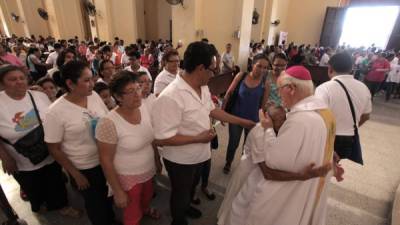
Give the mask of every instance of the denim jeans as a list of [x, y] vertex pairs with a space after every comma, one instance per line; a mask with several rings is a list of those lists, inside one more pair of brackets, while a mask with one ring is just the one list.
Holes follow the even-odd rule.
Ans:
[[242, 135], [243, 130], [244, 130], [245, 140], [246, 140], [247, 135], [249, 132], [249, 130], [242, 127], [238, 125], [230, 124], [229, 125], [229, 139], [226, 156], [226, 163], [232, 163], [233, 159], [234, 159], [235, 153], [240, 141], [240, 139]]

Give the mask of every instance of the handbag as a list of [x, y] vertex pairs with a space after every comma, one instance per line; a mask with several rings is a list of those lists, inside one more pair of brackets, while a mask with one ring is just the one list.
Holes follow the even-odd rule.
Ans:
[[46, 144], [44, 141], [44, 131], [41, 118], [40, 118], [38, 110], [32, 95], [30, 92], [28, 92], [34, 108], [37, 118], [39, 122], [39, 126], [34, 129], [13, 144], [5, 138], [0, 137], [6, 144], [13, 146], [16, 151], [20, 154], [29, 159], [32, 164], [36, 165], [40, 163], [49, 156], [49, 152]]
[[354, 130], [354, 136], [350, 136], [336, 135], [334, 149], [335, 147], [335, 152], [338, 154], [341, 159], [348, 159], [355, 162], [360, 164], [363, 165], [362, 151], [360, 141], [355, 112], [353, 103], [348, 92], [346, 88], [342, 82], [336, 79], [334, 80], [339, 83], [345, 92], [347, 97], [352, 115], [354, 126], [353, 124]]
[[237, 98], [239, 94], [240, 84], [241, 86], [241, 84], [248, 74], [247, 72], [244, 72], [242, 77], [241, 79], [235, 88], [231, 95], [226, 103], [225, 108], [224, 110], [229, 113], [232, 113], [232, 111], [236, 102]]

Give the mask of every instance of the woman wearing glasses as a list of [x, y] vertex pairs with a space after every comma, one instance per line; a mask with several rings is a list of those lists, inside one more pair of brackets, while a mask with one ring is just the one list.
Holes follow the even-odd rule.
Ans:
[[268, 96], [268, 102], [274, 103], [274, 104], [278, 106], [281, 105], [281, 99], [278, 93], [277, 80], [281, 72], [285, 70], [288, 63], [288, 61], [286, 55], [282, 53], [279, 53], [273, 56], [272, 70], [269, 74], [267, 78], [267, 84], [265, 88], [267, 93], [266, 96]]
[[68, 92], [52, 104], [49, 108], [44, 121], [45, 140], [47, 143], [51, 154], [54, 158], [70, 175], [73, 178], [71, 182], [80, 192], [84, 198], [85, 206], [89, 219], [93, 225], [110, 225], [114, 223], [114, 215], [111, 203], [107, 198], [108, 190], [103, 172], [100, 164], [98, 151], [94, 137], [94, 130], [98, 119], [106, 115], [108, 110], [99, 95], [92, 91], [94, 85], [90, 68], [85, 63], [78, 61], [70, 61], [61, 68], [61, 74], [60, 85]]
[[111, 186], [114, 193], [114, 200], [117, 207], [123, 208], [123, 218], [124, 224], [135, 225], [139, 225], [141, 219], [143, 215], [147, 215], [157, 220], [160, 216], [158, 211], [150, 207], [150, 203], [153, 195], [153, 186], [152, 179], [156, 172], [156, 167], [159, 172], [161, 165], [157, 150], [153, 145], [154, 135], [150, 114], [147, 107], [142, 102], [142, 89], [138, 81], [138, 75], [128, 71], [121, 71], [115, 75], [110, 84], [111, 93], [117, 101], [118, 107], [113, 110], [106, 116], [100, 120], [96, 130], [96, 137], [99, 150], [101, 163], [108, 182]]

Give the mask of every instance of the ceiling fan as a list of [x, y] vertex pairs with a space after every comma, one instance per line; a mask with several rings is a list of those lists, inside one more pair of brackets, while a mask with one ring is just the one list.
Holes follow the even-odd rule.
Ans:
[[168, 3], [172, 5], [176, 5], [181, 4], [183, 8], [183, 1], [185, 0], [166, 0]]

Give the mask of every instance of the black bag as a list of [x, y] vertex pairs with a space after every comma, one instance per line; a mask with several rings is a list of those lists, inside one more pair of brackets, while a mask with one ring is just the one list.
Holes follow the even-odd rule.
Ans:
[[348, 159], [360, 164], [363, 165], [362, 152], [361, 148], [359, 135], [358, 130], [356, 117], [353, 103], [347, 90], [343, 83], [336, 79], [334, 80], [337, 82], [341, 85], [345, 92], [348, 100], [351, 111], [354, 124], [354, 136], [348, 136], [336, 135], [335, 140], [334, 148], [336, 153], [338, 154], [341, 159]]
[[228, 100], [226, 104], [225, 103], [225, 108], [224, 110], [229, 113], [232, 113], [232, 111], [236, 102], [239, 92], [240, 86], [241, 84], [248, 74], [247, 72], [244, 72], [242, 77], [241, 79], [235, 88]]
[[30, 92], [28, 92], [34, 108], [37, 118], [39, 122], [39, 126], [37, 127], [13, 144], [7, 140], [2, 137], [0, 137], [4, 142], [14, 147], [17, 152], [27, 158], [35, 165], [40, 163], [47, 158], [49, 154], [47, 146], [44, 140], [44, 132], [42, 122], [36, 105], [32, 95]]
[[217, 150], [219, 145], [218, 136], [215, 136], [211, 141], [210, 143], [211, 147], [211, 149]]

